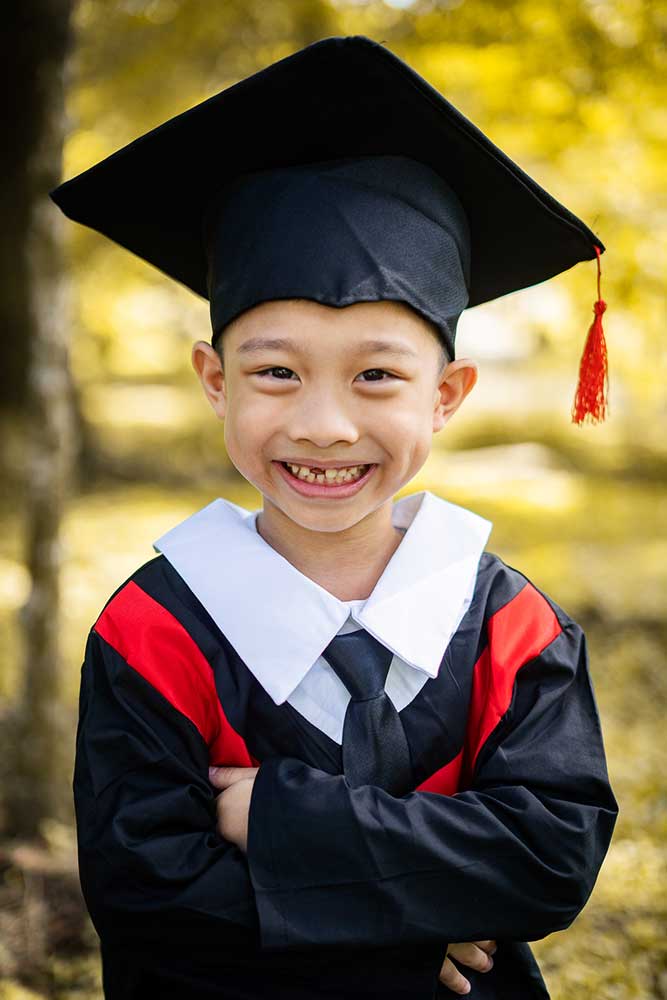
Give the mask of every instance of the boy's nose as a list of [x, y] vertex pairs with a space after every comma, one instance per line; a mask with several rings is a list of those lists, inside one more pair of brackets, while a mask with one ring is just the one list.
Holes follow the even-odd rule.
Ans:
[[321, 450], [327, 449], [338, 441], [353, 443], [359, 439], [359, 431], [356, 420], [341, 403], [339, 398], [332, 396], [325, 398], [321, 395], [299, 405], [293, 414], [289, 423], [289, 436], [294, 442], [308, 440]]

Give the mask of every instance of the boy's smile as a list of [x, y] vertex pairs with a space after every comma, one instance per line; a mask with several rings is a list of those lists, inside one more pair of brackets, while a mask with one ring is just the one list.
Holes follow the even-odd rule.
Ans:
[[444, 365], [440, 345], [431, 324], [407, 304], [395, 301], [357, 302], [341, 309], [307, 299], [265, 301], [239, 315], [222, 332], [223, 369], [218, 352], [202, 340], [193, 345], [192, 362], [215, 413], [224, 422], [226, 448], [233, 465], [264, 497], [264, 506], [257, 523], [263, 537], [282, 552], [309, 552], [320, 559], [344, 559], [346, 551], [373, 563], [389, 543], [398, 544], [391, 522], [392, 498], [416, 475], [429, 454], [433, 433], [441, 429], [475, 384], [478, 369], [468, 358]]
[[318, 467], [316, 463], [303, 461], [298, 463], [290, 462], [276, 462], [277, 467], [284, 470], [286, 479], [295, 490], [303, 496], [333, 498], [344, 498], [353, 495], [361, 489], [376, 468], [376, 463], [364, 464], [328, 466], [323, 465]]

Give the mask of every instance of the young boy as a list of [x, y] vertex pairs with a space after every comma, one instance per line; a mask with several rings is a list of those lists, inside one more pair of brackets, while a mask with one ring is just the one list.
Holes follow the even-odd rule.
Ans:
[[116, 589], [90, 630], [82, 671], [74, 787], [82, 890], [101, 941], [105, 997], [423, 998], [468, 992], [479, 999], [549, 996], [527, 942], [569, 926], [586, 902], [608, 848], [618, 809], [609, 781], [582, 628], [520, 572], [485, 550], [491, 522], [428, 491], [393, 499], [421, 469], [432, 442], [477, 382], [476, 364], [453, 356], [456, 325], [463, 308], [549, 277], [604, 249], [589, 229], [529, 178], [409, 67], [372, 40], [357, 36], [316, 42], [159, 127], [51, 193], [67, 215], [104, 233], [210, 299], [213, 339], [193, 345], [192, 363], [223, 430], [229, 459], [264, 498], [259, 512], [217, 498], [153, 543], [157, 553]]

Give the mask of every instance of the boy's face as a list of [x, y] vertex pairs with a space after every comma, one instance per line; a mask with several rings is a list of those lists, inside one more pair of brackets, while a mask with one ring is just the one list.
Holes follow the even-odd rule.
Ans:
[[[303, 528], [318, 531], [343, 531], [392, 499], [418, 473], [429, 453], [433, 433], [441, 429], [477, 381], [477, 367], [470, 359], [460, 359], [442, 368], [439, 344], [429, 323], [407, 304], [391, 301], [359, 302], [343, 308], [324, 305], [307, 299], [265, 301], [240, 315], [224, 331], [224, 371], [218, 353], [204, 340], [193, 345], [192, 362], [215, 413], [224, 422], [226, 448], [234, 466], [266, 499]], [[372, 468], [356, 486], [319, 486], [319, 495], [304, 495], [308, 488], [293, 480], [283, 463], [322, 467], [331, 463]]]

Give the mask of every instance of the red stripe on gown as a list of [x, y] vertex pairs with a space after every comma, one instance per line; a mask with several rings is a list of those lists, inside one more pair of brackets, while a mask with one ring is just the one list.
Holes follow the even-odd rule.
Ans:
[[463, 759], [463, 750], [461, 750], [458, 755], [447, 764], [435, 772], [416, 787], [416, 791], [432, 792], [447, 795], [455, 794], [459, 790], [460, 776]]
[[422, 782], [415, 790], [450, 795], [469, 787], [474, 766], [481, 748], [510, 705], [517, 672], [551, 643], [562, 630], [549, 602], [528, 582], [515, 597], [488, 619], [488, 644], [475, 665], [469, 707], [465, 745], [457, 756]]
[[211, 666], [185, 628], [171, 613], [133, 582], [129, 581], [109, 602], [94, 625], [95, 631], [180, 712], [193, 722], [208, 746], [210, 763], [232, 766], [257, 766], [258, 762], [250, 755], [243, 739], [230, 725], [218, 697]]
[[543, 651], [563, 630], [549, 603], [532, 584], [527, 583], [516, 596], [488, 619], [488, 644], [475, 665], [464, 750], [463, 787], [469, 787], [477, 757], [485, 742], [507, 710], [511, 702], [516, 676], [519, 670]]

